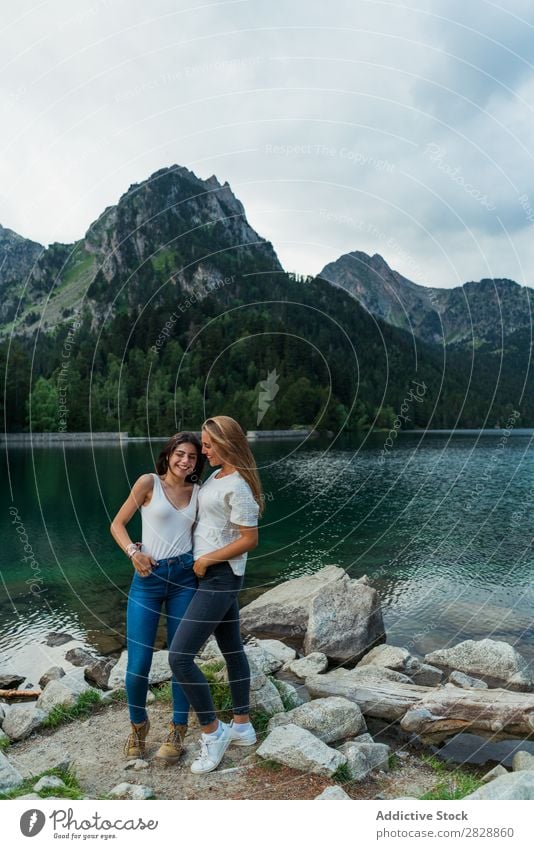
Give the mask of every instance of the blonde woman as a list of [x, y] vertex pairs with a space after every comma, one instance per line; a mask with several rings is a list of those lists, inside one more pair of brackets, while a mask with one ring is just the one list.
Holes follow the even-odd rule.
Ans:
[[[201, 728], [200, 755], [192, 764], [191, 771], [196, 774], [208, 773], [218, 766], [229, 744], [249, 746], [256, 742], [256, 735], [249, 716], [250, 671], [240, 634], [238, 594], [242, 586], [248, 552], [256, 547], [258, 542], [257, 522], [263, 506], [262, 492], [256, 464], [242, 428], [235, 420], [227, 416], [216, 416], [205, 421], [202, 427], [202, 451], [211, 466], [219, 467], [202, 485], [198, 498], [198, 519], [194, 534], [194, 571], [199, 581], [199, 586], [181, 621], [170, 647], [169, 660], [173, 672], [197, 715]], [[226, 662], [233, 705], [233, 722], [229, 726], [217, 719], [208, 682], [194, 660], [202, 646], [213, 633]]]

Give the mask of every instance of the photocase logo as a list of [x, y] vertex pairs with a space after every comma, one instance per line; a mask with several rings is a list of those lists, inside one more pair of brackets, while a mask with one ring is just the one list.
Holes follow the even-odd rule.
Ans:
[[40, 833], [45, 823], [46, 819], [45, 815], [41, 810], [35, 809], [30, 809], [22, 814], [20, 821], [20, 828], [23, 835], [27, 837], [33, 837]]
[[277, 395], [279, 388], [277, 381], [279, 376], [276, 371], [276, 369], [268, 373], [267, 379], [259, 382], [260, 390], [258, 400], [258, 406], [257, 425], [259, 425], [267, 412], [271, 403]]

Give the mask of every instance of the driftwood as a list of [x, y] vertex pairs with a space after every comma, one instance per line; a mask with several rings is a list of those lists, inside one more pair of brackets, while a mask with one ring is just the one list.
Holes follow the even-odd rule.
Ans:
[[401, 726], [404, 730], [416, 733], [426, 742], [438, 742], [460, 732], [468, 731], [497, 739], [534, 737], [534, 693], [523, 693], [502, 689], [463, 689], [448, 685], [435, 690], [406, 713], [401, 722]]
[[359, 680], [356, 671], [336, 670], [335, 672], [310, 676], [306, 679], [306, 687], [312, 697], [342, 696], [357, 703], [364, 715], [399, 722], [403, 730], [417, 734], [426, 742], [439, 742], [458, 733], [466, 731], [495, 739], [518, 738], [534, 738], [534, 693], [523, 693], [502, 689], [464, 689], [451, 685], [436, 687], [424, 687], [377, 676]]
[[26, 701], [38, 699], [42, 691], [9, 689], [0, 689], [0, 699], [12, 701]]

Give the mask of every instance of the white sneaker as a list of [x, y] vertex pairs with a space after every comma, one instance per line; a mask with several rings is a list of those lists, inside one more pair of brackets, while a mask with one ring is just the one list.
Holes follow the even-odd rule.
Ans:
[[217, 738], [206, 740], [203, 735], [200, 740], [200, 756], [192, 762], [190, 769], [193, 774], [202, 774], [210, 772], [217, 768], [223, 757], [231, 741], [230, 730], [230, 726], [222, 722], [219, 723], [223, 730]]
[[232, 745], [245, 747], [254, 745], [257, 741], [256, 733], [252, 725], [250, 723], [250, 728], [243, 732], [238, 732], [236, 729], [236, 724], [232, 721], [230, 728], [230, 741]]

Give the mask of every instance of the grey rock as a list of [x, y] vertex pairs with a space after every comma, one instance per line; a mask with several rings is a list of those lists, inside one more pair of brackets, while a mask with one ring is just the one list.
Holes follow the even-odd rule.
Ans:
[[17, 796], [17, 799], [32, 800], [39, 799], [43, 798], [36, 793], [29, 793], [19, 796]]
[[[171, 679], [172, 675], [168, 660], [168, 650], [160, 650], [154, 652], [151, 666], [149, 674], [149, 685], [162, 683]], [[118, 661], [111, 670], [107, 685], [109, 689], [124, 689], [127, 664], [127, 651], [123, 651]]]
[[63, 780], [57, 776], [51, 775], [45, 775], [37, 781], [33, 788], [34, 792], [39, 793], [43, 790], [61, 788], [65, 788], [66, 786]]
[[150, 690], [148, 690], [147, 695], [146, 701], [146, 705], [152, 704], [156, 702], [156, 697], [154, 693]]
[[414, 684], [421, 686], [426, 686], [431, 687], [438, 686], [444, 681], [444, 674], [442, 670], [434, 666], [422, 662], [415, 658], [413, 658], [407, 663], [405, 671], [410, 677]]
[[272, 655], [283, 664], [290, 662], [296, 658], [296, 651], [279, 640], [271, 639], [257, 640], [260, 647], [268, 654]]
[[478, 641], [467, 640], [451, 648], [435, 651], [425, 656], [425, 661], [442, 669], [449, 673], [457, 670], [482, 679], [491, 687], [502, 687], [517, 691], [531, 691], [533, 684], [532, 677], [529, 671], [527, 662], [509, 643], [487, 639]]
[[89, 688], [89, 687], [78, 680], [65, 677], [64, 679], [53, 680], [48, 683], [37, 700], [36, 704], [38, 708], [48, 713], [55, 707], [62, 706], [69, 707], [75, 704], [80, 694]]
[[27, 737], [42, 724], [47, 715], [45, 711], [41, 710], [36, 703], [23, 703], [12, 705], [3, 723], [3, 729], [10, 739], [14, 741], [22, 740]]
[[374, 741], [371, 735], [367, 732], [357, 736], [352, 742], [365, 743], [374, 743]]
[[291, 710], [305, 703], [306, 701], [299, 692], [299, 689], [289, 682], [281, 679], [275, 679], [274, 682], [277, 689], [281, 697], [283, 703], [286, 710]]
[[472, 793], [465, 797], [463, 801], [470, 800], [534, 800], [534, 772], [528, 771], [518, 771], [499, 776]]
[[297, 770], [331, 777], [341, 765], [346, 763], [346, 757], [338, 751], [329, 747], [310, 732], [293, 724], [275, 727], [257, 750], [256, 754], [265, 759], [271, 760]]
[[198, 654], [198, 658], [201, 662], [224, 661], [224, 657], [222, 654], [214, 637], [210, 636]]
[[390, 748], [386, 744], [351, 741], [348, 741], [339, 748], [348, 758], [348, 751], [357, 752], [364, 757], [367, 767], [367, 772], [377, 769], [387, 772], [389, 771], [389, 762]]
[[13, 766], [5, 755], [0, 751], [0, 792], [6, 793], [22, 784], [24, 779], [17, 769]]
[[66, 675], [65, 671], [62, 667], [58, 666], [52, 666], [43, 674], [39, 680], [39, 685], [43, 690], [51, 680], [58, 680]]
[[400, 672], [404, 672], [407, 664], [410, 660], [411, 656], [407, 649], [387, 644], [382, 644], [374, 648], [363, 657], [361, 661], [357, 664], [357, 669], [371, 664], [389, 668]]
[[112, 798], [136, 800], [145, 800], [154, 797], [154, 791], [152, 787], [123, 782], [113, 787], [109, 794]]
[[143, 759], [135, 759], [127, 762], [124, 766], [124, 770], [132, 770], [132, 769], [137, 771], [146, 769], [149, 767], [149, 763]]
[[260, 636], [291, 641], [292, 645], [298, 646], [302, 645], [308, 622], [310, 606], [314, 598], [339, 581], [346, 575], [345, 570], [334, 565], [328, 565], [316, 573], [287, 581], [264, 593], [240, 611], [241, 626], [245, 633], [253, 633]]
[[5, 673], [0, 675], [0, 689], [17, 689], [21, 683], [25, 680], [25, 676], [21, 676], [13, 673]]
[[282, 667], [283, 662], [273, 655], [266, 652], [261, 646], [253, 644], [247, 644], [245, 647], [245, 653], [250, 664], [252, 662], [256, 670], [263, 672], [266, 675], [271, 675]]
[[6, 714], [5, 709], [2, 703], [0, 703], [0, 727], [1, 725], [3, 720]]
[[315, 800], [347, 800], [351, 801], [351, 797], [340, 787], [336, 785], [326, 787], [322, 793], [315, 797]]
[[339, 749], [346, 757], [351, 780], [356, 781], [361, 781], [365, 779], [370, 772], [370, 768], [366, 757], [359, 747], [350, 742], [346, 742]]
[[352, 580], [345, 574], [342, 579], [327, 586], [324, 591], [314, 597], [310, 606], [308, 624], [303, 645], [305, 655], [317, 651], [325, 653], [329, 659], [337, 663], [357, 662], [374, 646], [385, 639], [385, 632], [378, 592], [368, 585], [366, 576], [357, 580]]
[[47, 637], [45, 644], [48, 646], [53, 647], [60, 646], [74, 640], [73, 636], [65, 632], [50, 632]]
[[495, 779], [502, 775], [507, 775], [508, 771], [500, 764], [489, 771], [480, 779], [484, 784]]
[[480, 679], [465, 674], [465, 673], [458, 671], [454, 671], [449, 675], [448, 682], [458, 687], [466, 689], [472, 688], [481, 689], [488, 689], [488, 684]]
[[84, 667], [92, 664], [99, 659], [79, 646], [66, 652], [65, 659], [74, 666], [79, 667]]
[[520, 750], [513, 755], [512, 764], [512, 768], [513, 772], [526, 771], [534, 771], [534, 755], [526, 751]]
[[320, 652], [314, 652], [304, 657], [291, 661], [286, 668], [299, 678], [305, 678], [311, 675], [320, 673], [327, 669], [328, 665], [328, 660], [325, 654]]
[[287, 712], [275, 715], [269, 722], [267, 730], [271, 731], [275, 728], [284, 725], [293, 724], [305, 729], [314, 734], [327, 744], [354, 736], [358, 734], [365, 729], [365, 721], [357, 704], [340, 697], [327, 697], [313, 700]]
[[271, 679], [264, 676], [264, 681], [262, 685], [254, 689], [251, 686], [250, 693], [250, 705], [252, 709], [262, 711], [269, 715], [275, 714], [284, 710], [283, 703], [279, 691]]
[[93, 661], [84, 668], [84, 679], [90, 684], [102, 690], [107, 690], [109, 678], [111, 671], [117, 662], [114, 658], [110, 659], [103, 658]]

